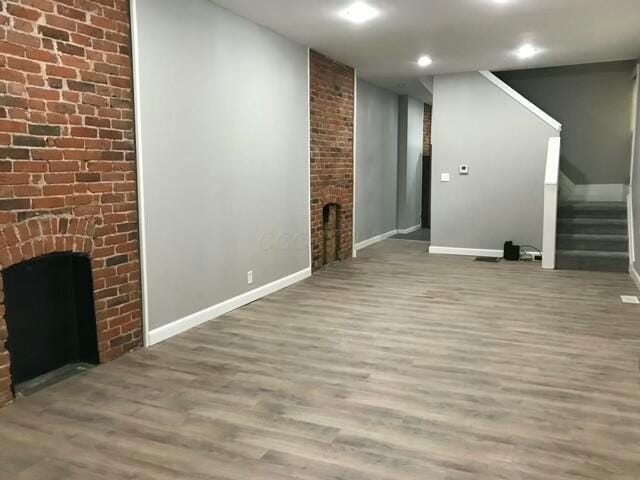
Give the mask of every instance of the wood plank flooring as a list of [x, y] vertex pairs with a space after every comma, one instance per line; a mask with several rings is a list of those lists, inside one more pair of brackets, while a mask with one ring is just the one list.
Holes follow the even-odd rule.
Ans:
[[67, 380], [0, 411], [0, 478], [21, 480], [188, 479], [235, 480], [524, 480], [637, 480], [640, 476], [640, 307], [620, 303], [619, 294], [638, 294], [628, 275], [612, 273], [544, 272], [534, 265], [474, 263], [468, 258], [425, 255], [424, 243], [389, 240], [362, 251], [358, 259], [330, 268], [303, 282], [168, 341]]

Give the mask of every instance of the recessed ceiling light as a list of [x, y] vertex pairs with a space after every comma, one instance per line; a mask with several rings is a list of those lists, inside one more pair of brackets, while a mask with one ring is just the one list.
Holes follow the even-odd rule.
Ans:
[[350, 6], [341, 12], [340, 11], [340, 16], [349, 21], [356, 24], [361, 24], [366, 22], [374, 18], [379, 15], [379, 11], [362, 1], [359, 1], [354, 3]]
[[420, 67], [426, 67], [432, 64], [433, 60], [427, 55], [422, 55], [418, 60], [418, 62], [417, 62]]
[[529, 58], [537, 54], [540, 50], [534, 46], [530, 44], [525, 44], [518, 49], [516, 53], [519, 58], [524, 59]]

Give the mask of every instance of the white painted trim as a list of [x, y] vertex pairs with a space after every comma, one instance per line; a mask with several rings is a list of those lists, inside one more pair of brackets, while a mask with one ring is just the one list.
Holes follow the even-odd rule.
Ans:
[[308, 171], [307, 175], [308, 177], [308, 190], [307, 194], [308, 202], [308, 211], [309, 219], [308, 223], [309, 243], [308, 247], [309, 249], [309, 269], [312, 270], [312, 254], [313, 256], [312, 247], [312, 209], [311, 186], [311, 49], [308, 48], [307, 60], [308, 88], [307, 98], [308, 134], [308, 157], [307, 161]]
[[542, 260], [541, 264], [543, 269], [552, 270], [556, 268], [557, 222], [558, 196], [558, 190], [557, 185], [544, 185], [543, 225]]
[[545, 185], [558, 185], [559, 179], [560, 167], [561, 137], [550, 137], [548, 141], [548, 146], [546, 163], [545, 174]]
[[149, 334], [149, 345], [154, 345], [197, 326], [241, 307], [296, 283], [311, 276], [311, 269], [307, 268], [293, 274], [232, 298], [223, 302], [187, 316], [171, 323], [153, 330]]
[[397, 233], [402, 234], [408, 234], [421, 230], [422, 226], [423, 225], [419, 224], [414, 226], [413, 226], [406, 229], [399, 229], [398, 228]]
[[137, 0], [131, 0], [130, 5], [132, 52], [132, 64], [134, 115], [135, 144], [138, 205], [138, 217], [141, 281], [143, 338], [144, 346], [150, 346], [150, 337], [148, 316], [149, 312], [148, 275], [146, 248], [146, 221], [145, 210], [144, 177], [142, 158], [141, 108], [140, 81], [139, 46], [137, 18]]
[[352, 196], [353, 194], [352, 203], [352, 257], [357, 259], [356, 230], [356, 199], [357, 177], [357, 131], [357, 71], [354, 67], [354, 84], [353, 91], [354, 89], [353, 100], [354, 104], [353, 123], [353, 139], [352, 143], [353, 147], [353, 187]]
[[597, 202], [618, 201], [616, 202], [625, 201], [629, 190], [629, 186], [624, 184], [573, 184], [568, 192], [563, 195], [563, 199], [574, 201]]
[[630, 265], [635, 265], [636, 260], [635, 241], [635, 224], [634, 219], [633, 196], [632, 189], [631, 187], [627, 200], [627, 213], [628, 239], [629, 259]]
[[638, 288], [639, 290], [640, 288], [640, 275], [636, 270], [634, 266], [635, 265], [630, 265], [629, 268], [629, 272], [631, 276], [632, 279]]
[[[631, 186], [624, 184], [576, 184], [572, 182], [570, 178], [560, 171], [559, 180], [560, 197], [563, 201], [586, 202], [616, 202], [625, 201]], [[633, 173], [631, 171], [631, 179]]]
[[489, 71], [484, 70], [479, 72], [481, 74], [491, 82], [516, 101], [553, 128], [559, 132], [562, 130], [562, 124], [528, 100], [522, 95], [512, 88]]
[[632, 110], [632, 120], [631, 124], [632, 132], [632, 149], [630, 171], [630, 184], [628, 188], [627, 201], [628, 225], [630, 272], [632, 277], [640, 289], [640, 278], [634, 267], [636, 261], [635, 248], [635, 236], [636, 228], [634, 220], [633, 198], [634, 188], [634, 171], [637, 160], [637, 157], [640, 152], [636, 152], [636, 147], [638, 124], [638, 116], [640, 112], [638, 112], [638, 97], [640, 94], [640, 61], [636, 66], [634, 74], [635, 76]]
[[356, 250], [360, 250], [394, 236], [399, 232], [395, 229], [388, 232], [375, 236], [363, 241], [356, 244], [355, 247]]
[[355, 250], [361, 250], [367, 247], [384, 240], [392, 237], [398, 234], [407, 234], [412, 233], [421, 229], [422, 227], [421, 225], [417, 225], [406, 229], [395, 229], [376, 236], [370, 238], [366, 240], [360, 242], [355, 245]]
[[503, 258], [504, 250], [481, 249], [463, 248], [453, 247], [449, 247], [429, 246], [429, 254], [448, 255], [475, 256], [483, 256], [496, 257]]
[[556, 245], [557, 219], [558, 196], [559, 192], [558, 185], [560, 173], [560, 163], [561, 141], [560, 137], [551, 137], [548, 141], [548, 147], [545, 171], [543, 218], [542, 269], [555, 269]]
[[631, 126], [632, 138], [630, 172], [630, 186], [633, 186], [634, 167], [636, 160], [637, 153], [636, 150], [636, 135], [638, 124], [638, 101], [638, 97], [640, 94], [640, 61], [636, 66], [633, 77], [634, 85], [632, 99]]

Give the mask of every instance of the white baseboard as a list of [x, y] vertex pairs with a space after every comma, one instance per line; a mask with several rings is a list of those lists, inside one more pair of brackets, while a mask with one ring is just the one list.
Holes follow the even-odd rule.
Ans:
[[421, 230], [422, 226], [421, 224], [405, 229], [398, 229], [397, 232], [399, 234], [408, 234]]
[[355, 250], [357, 251], [394, 236], [398, 233], [398, 230], [391, 230], [391, 231], [378, 235], [358, 243], [355, 246]]
[[149, 345], [154, 345], [199, 325], [243, 306], [291, 285], [311, 276], [311, 269], [307, 268], [293, 274], [220, 303], [153, 330], [149, 332]]
[[640, 275], [636, 270], [633, 264], [630, 264], [629, 268], [629, 272], [638, 289], [640, 289]]
[[421, 229], [422, 227], [421, 225], [417, 225], [406, 229], [395, 229], [390, 231], [373, 237], [355, 244], [354, 257], [356, 252], [374, 244], [392, 237], [398, 234], [407, 234], [412, 233]]
[[620, 184], [576, 184], [568, 191], [564, 191], [564, 199], [571, 201], [601, 202], [614, 201], [626, 201], [626, 197], [628, 193], [628, 185]]
[[429, 246], [429, 254], [453, 255], [470, 256], [483, 256], [496, 257], [503, 258], [503, 250], [479, 249], [462, 248], [454, 247], [447, 247]]

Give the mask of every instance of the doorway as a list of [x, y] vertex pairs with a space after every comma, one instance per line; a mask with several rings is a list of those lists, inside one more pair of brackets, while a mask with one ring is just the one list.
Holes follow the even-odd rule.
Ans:
[[432, 166], [431, 155], [423, 155], [422, 178], [422, 228], [431, 230], [431, 192]]

